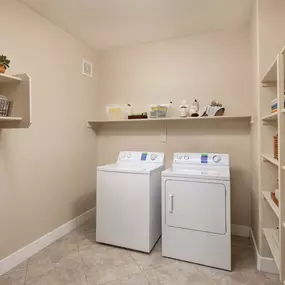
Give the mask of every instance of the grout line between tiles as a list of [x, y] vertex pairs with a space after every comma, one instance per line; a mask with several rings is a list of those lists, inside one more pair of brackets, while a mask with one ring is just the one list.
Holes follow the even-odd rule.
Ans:
[[[83, 266], [83, 268], [86, 268], [85, 267], [82, 256], [80, 252], [79, 246], [79, 242], [76, 236], [74, 236], [75, 242], [76, 240], [77, 250], [79, 255], [80, 261], [81, 259], [81, 263]], [[86, 285], [89, 285], [88, 278], [87, 280], [87, 275], [85, 271], [86, 270], [83, 270], [84, 277], [86, 282]]]
[[172, 263], [161, 265], [154, 268], [147, 269], [142, 271], [143, 273], [146, 272], [153, 270], [154, 270], [167, 266], [169, 266], [176, 263], [182, 262], [184, 261], [174, 260]]
[[143, 274], [144, 276], [147, 280], [150, 285], [153, 285], [149, 279], [145, 274]]
[[[107, 283], [103, 283], [100, 285], [107, 285], [116, 281], [119, 281], [123, 279], [128, 277], [132, 277], [137, 275], [141, 275], [141, 274], [149, 281], [146, 276], [143, 274], [142, 273], [144, 272], [136, 272], [138, 273], [133, 273], [119, 278], [109, 281], [105, 282]], [[149, 282], [150, 284], [151, 285], [152, 285], [150, 282]]]
[[128, 253], [133, 260], [140, 270], [142, 273], [143, 271], [137, 262], [133, 257], [131, 254], [131, 253], [128, 249]]
[[28, 259], [26, 263], [25, 277], [24, 284], [25, 285], [26, 285], [27, 281], [28, 265], [29, 259]]

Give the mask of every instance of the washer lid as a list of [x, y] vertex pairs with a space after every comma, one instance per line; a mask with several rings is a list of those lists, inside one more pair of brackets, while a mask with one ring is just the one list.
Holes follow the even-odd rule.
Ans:
[[113, 164], [105, 165], [97, 167], [98, 172], [99, 171], [114, 172], [131, 173], [144, 174], [150, 174], [151, 171], [161, 168], [162, 170], [162, 166], [160, 165], [148, 163], [133, 163], [135, 164], [129, 163], [117, 163]]
[[230, 180], [230, 176], [229, 169], [228, 167], [215, 167], [211, 168], [209, 167], [203, 168], [169, 168], [162, 172], [162, 176], [167, 177], [181, 177], [190, 178], [207, 179], [228, 180]]

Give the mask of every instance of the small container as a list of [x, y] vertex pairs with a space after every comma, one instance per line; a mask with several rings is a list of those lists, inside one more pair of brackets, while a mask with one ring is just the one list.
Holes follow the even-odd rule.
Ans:
[[1, 95], [0, 96], [0, 116], [4, 117], [8, 117], [10, 115], [12, 107], [12, 101], [9, 101], [5, 96]]
[[186, 100], [184, 100], [181, 102], [180, 109], [180, 117], [186, 117], [188, 116], [189, 108], [188, 104]]
[[128, 116], [131, 115], [131, 105], [128, 104], [124, 105], [120, 105], [112, 104], [106, 106], [106, 110], [107, 116], [109, 120], [115, 120], [128, 119]]
[[169, 104], [151, 104], [150, 106], [149, 113], [149, 117], [152, 118], [166, 118], [167, 116], [168, 111], [169, 107]]

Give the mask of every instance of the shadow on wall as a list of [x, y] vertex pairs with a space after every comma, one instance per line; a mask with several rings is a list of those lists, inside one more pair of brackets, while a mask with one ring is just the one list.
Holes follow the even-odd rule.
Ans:
[[168, 121], [167, 123], [159, 121], [157, 122], [137, 122], [133, 121], [130, 123], [109, 123], [101, 127], [98, 134], [100, 135], [109, 134], [113, 136], [138, 136], [145, 135], [154, 136], [160, 134], [161, 128], [166, 124], [168, 130], [172, 133], [176, 135], [191, 135], [191, 134], [207, 136], [207, 135], [212, 134], [224, 136], [233, 135], [246, 134], [250, 134], [249, 122], [245, 120], [243, 121], [225, 121], [221, 120], [205, 121], [194, 120], [192, 121]]
[[91, 192], [81, 196], [73, 203], [73, 208], [72, 206], [73, 212], [73, 217], [77, 217], [84, 213], [85, 212], [95, 207], [96, 203], [96, 192], [95, 187], [94, 185], [94, 190]]

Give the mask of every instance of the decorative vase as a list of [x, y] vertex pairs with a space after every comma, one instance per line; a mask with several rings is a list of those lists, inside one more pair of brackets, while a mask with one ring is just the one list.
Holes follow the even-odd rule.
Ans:
[[6, 69], [5, 69], [4, 65], [0, 65], [0, 73], [5, 73]]

